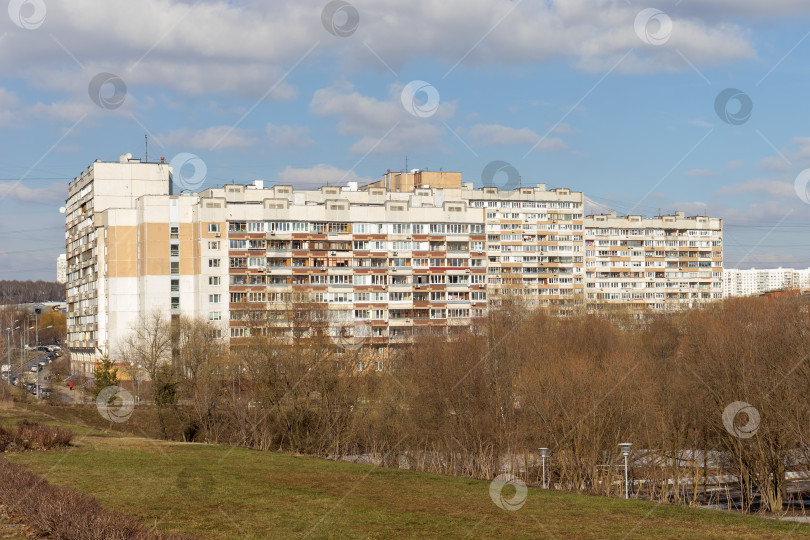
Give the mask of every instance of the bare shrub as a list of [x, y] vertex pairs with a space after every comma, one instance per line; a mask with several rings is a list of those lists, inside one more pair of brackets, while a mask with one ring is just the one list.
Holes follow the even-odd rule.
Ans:
[[41, 449], [49, 449], [62, 446], [69, 446], [72, 440], [74, 435], [71, 430], [62, 428], [57, 426], [44, 425], [36, 423], [23, 422], [18, 424], [14, 438], [14, 442], [22, 446], [26, 440], [28, 446], [38, 445]]

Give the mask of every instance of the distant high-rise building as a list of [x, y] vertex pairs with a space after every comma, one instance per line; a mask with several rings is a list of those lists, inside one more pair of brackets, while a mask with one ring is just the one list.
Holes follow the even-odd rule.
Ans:
[[780, 289], [803, 289], [810, 288], [810, 269], [795, 269], [778, 267], [774, 269], [725, 269], [723, 275], [723, 291], [725, 297], [744, 296], [749, 296]]
[[56, 281], [61, 284], [66, 283], [67, 279], [67, 262], [65, 254], [61, 254], [57, 257], [56, 272]]

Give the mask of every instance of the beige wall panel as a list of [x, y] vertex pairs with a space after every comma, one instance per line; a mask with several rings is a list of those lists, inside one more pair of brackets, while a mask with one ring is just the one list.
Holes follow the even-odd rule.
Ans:
[[138, 251], [137, 238], [137, 230], [135, 226], [112, 226], [107, 229], [108, 265], [108, 273], [109, 277], [133, 277], [137, 275], [137, 255]]

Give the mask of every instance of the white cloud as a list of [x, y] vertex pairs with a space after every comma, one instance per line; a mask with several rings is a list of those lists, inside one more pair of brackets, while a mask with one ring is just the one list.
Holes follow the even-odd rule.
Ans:
[[367, 177], [360, 177], [353, 171], [342, 170], [327, 164], [319, 164], [310, 168], [295, 168], [288, 166], [278, 174], [274, 182], [280, 184], [298, 186], [309, 189], [326, 185], [344, 185], [348, 182], [353, 181], [357, 182], [361, 185], [375, 181], [371, 178]]
[[25, 203], [50, 204], [63, 204], [67, 198], [67, 184], [63, 183], [55, 183], [42, 188], [33, 188], [26, 185], [22, 182], [12, 181], [4, 181], [0, 183], [0, 201], [7, 199], [14, 200]]
[[156, 139], [161, 145], [189, 149], [219, 150], [231, 148], [242, 148], [254, 146], [259, 140], [250, 136], [247, 130], [240, 128], [234, 128], [230, 126], [213, 126], [208, 128], [195, 130], [184, 128], [172, 131], [164, 135], [156, 135]]
[[759, 164], [760, 168], [771, 171], [786, 171], [790, 169], [791, 165], [788, 158], [779, 156], [769, 156], [762, 159]]
[[[388, 70], [378, 58], [396, 69], [415, 60], [428, 59], [458, 68], [512, 64], [535, 65], [555, 60], [574, 58], [574, 64], [589, 71], [604, 71], [633, 48], [632, 52], [616, 70], [620, 72], [690, 71], [681, 54], [695, 65], [716, 65], [756, 57], [745, 24], [773, 8], [747, 1], [686, 2], [672, 9], [673, 31], [668, 43], [659, 47], [646, 46], [635, 34], [633, 24], [640, 7], [617, 0], [567, 0], [563, 2], [515, 2], [511, 0], [424, 0], [413, 3], [385, 0], [356, 4], [361, 19], [357, 32], [347, 39], [329, 35], [320, 21], [324, 0], [274, 3], [240, 3], [227, 0], [205, 0], [193, 3], [176, 0], [109, 1], [76, 0], [49, 3], [43, 32], [9, 32], [0, 51], [0, 68], [7, 76], [23, 78], [41, 89], [68, 91], [78, 97], [86, 96], [87, 84], [94, 74], [105, 71], [121, 76], [131, 90], [157, 84], [192, 96], [211, 92], [277, 100], [293, 100], [297, 92], [287, 71], [321, 56], [337, 57], [351, 66]], [[802, 0], [782, 0], [773, 10], [783, 13], [807, 13]]]
[[409, 151], [425, 150], [436, 152], [447, 129], [440, 124], [455, 115], [456, 103], [440, 101], [437, 112], [433, 116], [425, 118], [417, 117], [406, 111], [401, 101], [402, 84], [396, 83], [389, 88], [389, 97], [385, 100], [379, 100], [373, 97], [363, 95], [345, 86], [320, 89], [316, 91], [310, 104], [311, 111], [319, 117], [334, 117], [338, 119], [337, 128], [339, 135], [360, 136], [351, 147], [352, 152], [363, 154], [370, 152], [403, 154]]
[[578, 134], [580, 130], [573, 128], [567, 123], [561, 123], [554, 127], [552, 130], [553, 133], [573, 135], [574, 134]]
[[561, 139], [554, 137], [546, 137], [542, 139], [538, 134], [527, 128], [521, 128], [519, 129], [501, 125], [493, 124], [477, 124], [471, 127], [467, 136], [473, 146], [499, 146], [519, 144], [523, 144], [532, 145], [537, 144], [537, 149], [545, 151], [555, 151], [564, 150], [566, 146]]
[[309, 137], [309, 128], [304, 126], [286, 125], [277, 125], [269, 122], [266, 127], [266, 133], [271, 144], [275, 146], [298, 147], [305, 147], [314, 145], [315, 141]]
[[763, 169], [773, 171], [787, 171], [799, 165], [807, 165], [810, 161], [810, 137], [795, 137], [790, 141], [796, 148], [795, 152], [785, 148], [780, 149], [778, 154], [773, 156], [767, 156], [760, 161], [759, 166]]
[[744, 167], [746, 163], [744, 159], [739, 159], [737, 160], [732, 160], [727, 163], [725, 167], [728, 169], [736, 169]]
[[759, 193], [768, 195], [779, 198], [796, 198], [795, 189], [793, 183], [766, 178], [755, 178], [743, 183], [731, 184], [717, 189], [713, 194], [722, 196], [729, 195], [740, 195], [754, 193]]
[[0, 126], [10, 125], [14, 122], [15, 116], [14, 111], [17, 110], [19, 103], [18, 97], [12, 92], [0, 87]]

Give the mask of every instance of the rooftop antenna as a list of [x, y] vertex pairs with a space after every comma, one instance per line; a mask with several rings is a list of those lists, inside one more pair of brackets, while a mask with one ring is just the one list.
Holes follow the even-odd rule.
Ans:
[[409, 171], [408, 166], [408, 157], [406, 153], [405, 158], [405, 172], [407, 173]]
[[146, 134], [144, 135], [145, 139], [145, 162], [148, 163], [148, 134]]

